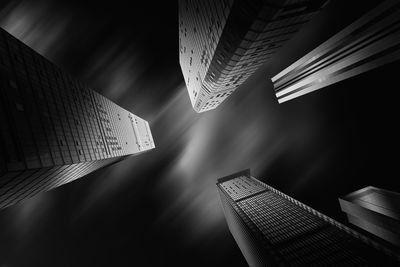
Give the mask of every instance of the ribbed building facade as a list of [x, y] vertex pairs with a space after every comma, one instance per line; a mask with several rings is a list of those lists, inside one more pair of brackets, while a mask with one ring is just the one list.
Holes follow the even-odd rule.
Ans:
[[400, 257], [395, 251], [391, 250], [367, 238], [332, 219], [250, 176], [250, 171], [244, 171], [222, 178], [218, 179], [217, 186], [226, 220], [230, 230], [249, 266], [376, 266], [398, 266]]
[[280, 103], [284, 102], [355, 76], [361, 74], [378, 67], [400, 59], [400, 4], [398, 0], [388, 0], [382, 2], [375, 8], [310, 52], [295, 62], [272, 78], [277, 98]]
[[39, 54], [0, 28], [0, 209], [35, 195], [71, 181], [130, 156], [149, 150], [155, 147], [148, 123], [89, 88], [66, 73]]
[[258, 1], [252, 0], [223, 0], [219, 1], [205, 0], [179, 0], [179, 44], [180, 64], [192, 106], [196, 112], [204, 112], [215, 108], [220, 104], [242, 84], [249, 77], [284, 45], [327, 1], [323, 0], [289, 0], [285, 1], [263, 0]]

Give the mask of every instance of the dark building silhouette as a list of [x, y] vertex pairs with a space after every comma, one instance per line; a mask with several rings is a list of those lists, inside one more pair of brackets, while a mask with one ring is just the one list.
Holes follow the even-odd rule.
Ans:
[[272, 78], [279, 103], [284, 102], [341, 81], [399, 59], [400, 57], [400, 2], [396, 0], [388, 0], [383, 2], [350, 25], [298, 60]]
[[347, 215], [349, 222], [385, 240], [398, 247], [400, 247], [400, 193], [395, 192], [374, 187], [369, 186], [351, 193], [343, 197], [339, 198], [341, 208]]
[[382, 266], [398, 266], [400, 258], [396, 252], [385, 247], [294, 199], [250, 176], [249, 170], [218, 179], [217, 186], [226, 220], [229, 228], [240, 249], [250, 266]]
[[219, 1], [205, 0], [179, 0], [179, 43], [180, 63], [192, 106], [196, 112], [204, 112], [215, 108], [223, 101], [264, 63], [271, 57], [328, 1], [325, 0], [300, 0], [294, 1], [262, 0], [258, 1], [250, 0], [223, 0]]
[[0, 208], [6, 207], [34, 195], [74, 180], [103, 167], [119, 161], [129, 156], [155, 148], [148, 122], [125, 110], [81, 83], [2, 29], [0, 29]]

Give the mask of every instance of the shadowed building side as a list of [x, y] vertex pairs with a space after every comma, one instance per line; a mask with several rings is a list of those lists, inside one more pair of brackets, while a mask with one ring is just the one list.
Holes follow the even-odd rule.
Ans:
[[148, 122], [125, 110], [81, 83], [2, 29], [0, 29], [0, 208], [6, 207], [34, 195], [74, 180], [101, 168], [117, 162], [131, 155], [142, 153], [155, 147]]
[[229, 228], [239, 247], [250, 266], [394, 266], [398, 266], [400, 257], [396, 252], [360, 234], [271, 187], [250, 176], [250, 171], [246, 170], [223, 178], [218, 179], [217, 186], [226, 220]]
[[396, 0], [387, 0], [335, 35], [300, 59], [295, 62], [272, 78], [277, 98], [280, 103], [290, 100], [349, 78], [363, 73], [383, 65], [400, 59], [400, 3]]
[[339, 201], [342, 211], [346, 213], [348, 218], [349, 222], [363, 229], [368, 232], [385, 240], [400, 249], [400, 193], [369, 186], [351, 193], [343, 197], [339, 198]]
[[251, 0], [236, 1], [232, 0], [213, 1], [209, 0], [204, 1], [194, 0], [179, 0], [179, 44], [180, 64], [192, 106], [196, 112], [203, 112], [214, 109], [233, 93], [237, 88], [274, 54], [328, 1], [325, 0], [305, 0], [289, 1], [261, 0], [257, 1]]

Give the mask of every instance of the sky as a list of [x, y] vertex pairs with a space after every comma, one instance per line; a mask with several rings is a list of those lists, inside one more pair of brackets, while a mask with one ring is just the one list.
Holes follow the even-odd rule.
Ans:
[[333, 0], [269, 61], [250, 78], [217, 109], [201, 114], [193, 112], [180, 69], [178, 55], [178, 2], [172, 1], [130, 3], [126, 1], [77, 1], [4, 1], [0, 6], [0, 26], [63, 69], [127, 110], [149, 121], [156, 146], [154, 150], [126, 160], [51, 191], [43, 193], [0, 212], [0, 267], [29, 266], [247, 266], [245, 261], [227, 227], [215, 184], [217, 178], [251, 167], [252, 175], [283, 192], [340, 221], [345, 222], [337, 198], [365, 186], [372, 185], [400, 192], [396, 176], [397, 168], [395, 156], [399, 145], [398, 117], [396, 98], [398, 62], [369, 72], [282, 104], [278, 104], [270, 78], [284, 68], [357, 18], [372, 6], [374, 1], [367, 1], [361, 6]]

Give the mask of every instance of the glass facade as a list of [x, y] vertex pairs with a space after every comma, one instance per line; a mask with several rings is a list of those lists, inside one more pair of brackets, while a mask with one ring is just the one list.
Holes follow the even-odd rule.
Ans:
[[52, 63], [2, 29], [0, 29], [0, 187], [0, 208], [6, 207], [23, 199], [76, 179], [128, 156], [146, 151], [155, 147], [148, 122], [125, 110], [72, 77]]
[[320, 213], [275, 189], [261, 182], [250, 176], [249, 172], [243, 172], [219, 179], [217, 185], [226, 219], [230, 230], [247, 261], [250, 266], [380, 266], [397, 266], [400, 260], [400, 256], [391, 250], [367, 238], [334, 220]]
[[400, 58], [400, 30], [398, 26], [400, 22], [400, 3], [395, 0], [386, 0], [369, 12], [342, 30], [300, 59], [295, 62], [272, 78], [272, 82], [274, 83], [275, 91], [279, 104], [317, 90], [371, 70], [378, 67], [392, 62]]
[[180, 64], [192, 105], [196, 112], [202, 112], [216, 108], [221, 103], [276, 52], [288, 40], [325, 4], [325, 0], [271, 1], [272, 0], [256, 1], [237, 1], [231, 0], [217, 1], [179, 0], [179, 42]]

